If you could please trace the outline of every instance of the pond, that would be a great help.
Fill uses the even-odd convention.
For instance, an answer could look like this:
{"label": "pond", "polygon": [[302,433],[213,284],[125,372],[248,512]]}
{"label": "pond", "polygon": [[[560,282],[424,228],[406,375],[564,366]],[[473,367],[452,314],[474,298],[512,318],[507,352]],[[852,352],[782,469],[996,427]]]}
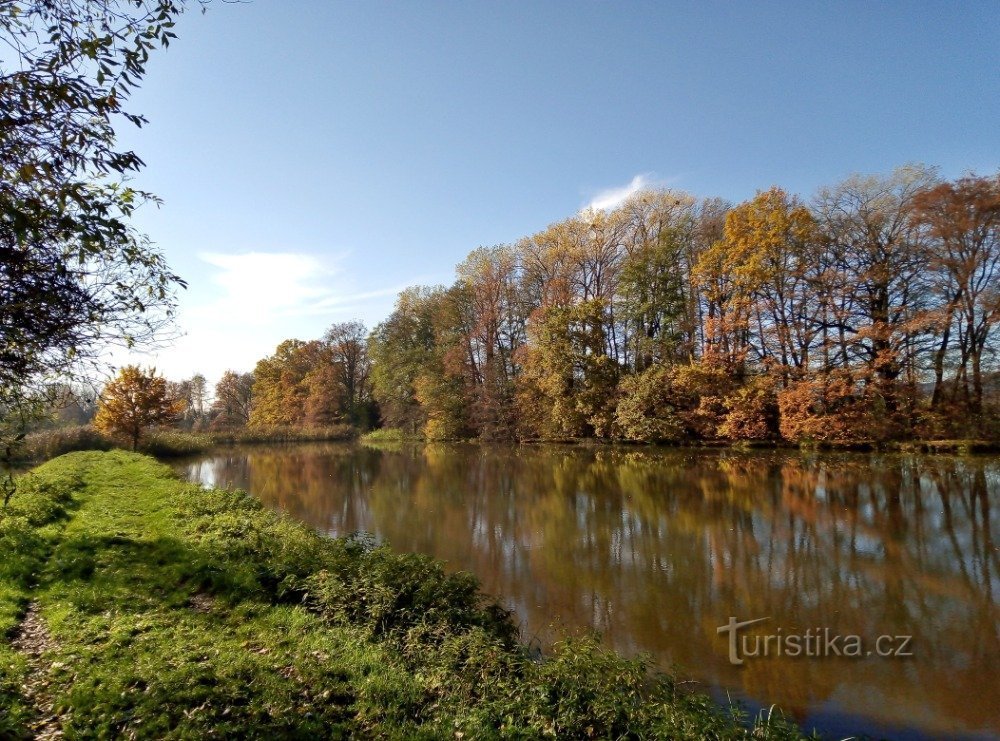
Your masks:
{"label": "pond", "polygon": [[243,488],[331,537],[366,530],[398,550],[429,554],[478,576],[484,588],[515,613],[525,638],[545,645],[564,630],[597,629],[609,645],[626,655],[643,653],[719,698],[742,699],[752,710],[776,704],[803,726],[836,736],[860,732],[897,738],[1000,737],[1000,462],[999,458],[592,447],[442,445],[371,447],[360,444],[304,444],[223,448],[178,465],[189,479],[209,485]]}

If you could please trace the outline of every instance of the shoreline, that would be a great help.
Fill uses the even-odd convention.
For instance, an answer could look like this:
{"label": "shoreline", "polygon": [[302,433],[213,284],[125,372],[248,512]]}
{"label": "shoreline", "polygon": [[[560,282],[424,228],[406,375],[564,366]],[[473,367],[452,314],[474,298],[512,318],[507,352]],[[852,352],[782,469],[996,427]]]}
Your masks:
{"label": "shoreline", "polygon": [[[682,692],[674,679],[641,659],[623,659],[592,636],[566,638],[541,657],[520,640],[510,614],[479,589],[479,581],[468,572],[449,573],[431,557],[398,553],[358,538],[328,539],[244,493],[202,488],[182,481],[166,466],[140,454],[115,452],[76,452],[43,464],[28,476],[0,523],[0,546],[22,556],[0,574],[2,630],[0,673],[0,731],[16,737],[52,721],[69,734],[195,735],[206,732],[447,737],[542,736],[579,737],[802,738],[800,730],[775,712],[749,719],[739,708],[721,706],[702,694]],[[48,646],[38,657],[27,656],[18,647],[26,615]],[[38,673],[45,676],[29,695],[25,682]]]}
{"label": "shoreline", "polygon": [[[751,451],[768,450],[819,452],[893,453],[932,455],[1000,455],[1000,441],[975,439],[894,441],[884,442],[870,441],[790,443],[782,440],[694,440],[656,443],[592,438],[529,439],[519,440],[487,440],[472,438],[433,440],[397,434],[395,430],[381,429],[366,433],[344,424],[329,428],[282,428],[225,430],[205,433],[167,429],[153,430],[140,441],[139,452],[165,459],[201,455],[216,447],[317,442],[357,442],[370,446],[437,443],[482,445],[527,446],[559,445],[586,448],[674,449]],[[98,432],[88,425],[33,432],[26,437],[23,452],[8,461],[18,468],[35,465],[70,452],[98,450],[127,449],[121,440]]]}

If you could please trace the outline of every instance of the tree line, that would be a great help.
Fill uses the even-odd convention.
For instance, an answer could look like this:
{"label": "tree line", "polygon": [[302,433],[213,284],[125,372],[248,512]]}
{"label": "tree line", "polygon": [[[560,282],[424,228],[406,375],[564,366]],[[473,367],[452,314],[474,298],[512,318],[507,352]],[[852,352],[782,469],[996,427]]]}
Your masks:
{"label": "tree line", "polygon": [[641,192],[611,211],[586,210],[513,243],[474,250],[459,266],[453,286],[404,290],[391,316],[376,328],[369,341],[374,396],[384,423],[430,438],[551,439],[589,437],[646,441],[701,439],[820,441],[997,435],[997,321],[1000,317],[1000,176],[941,180],[933,169],[907,165],[887,175],[853,176],[805,201],[776,186],[737,206],[668,189]]}
{"label": "tree line", "polygon": [[211,405],[204,376],[166,385],[165,394],[180,401],[175,421],[188,428],[386,426],[432,440],[477,437],[490,440],[595,438],[653,442],[712,440],[851,441],[998,436],[997,324],[1000,319],[1000,176],[942,180],[929,168],[909,165],[884,176],[855,176],[818,192],[808,203],[776,186],[736,205],[671,190],[644,190],[611,211],[585,210],[514,243],[476,249],[458,266],[452,286],[413,287],[400,293],[393,313],[370,333],[359,321],[333,325],[318,341],[286,340],[249,375],[229,370],[217,384]]}

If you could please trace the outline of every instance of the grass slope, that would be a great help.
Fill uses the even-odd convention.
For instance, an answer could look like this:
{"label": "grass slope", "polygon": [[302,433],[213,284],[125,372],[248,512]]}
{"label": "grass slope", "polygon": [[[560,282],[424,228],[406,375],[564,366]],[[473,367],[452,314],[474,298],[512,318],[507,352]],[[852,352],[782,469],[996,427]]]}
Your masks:
{"label": "grass slope", "polygon": [[7,555],[0,574],[0,674],[0,736],[29,736],[32,708],[19,689],[29,666],[8,644],[30,600],[35,602],[51,636],[52,648],[45,654],[43,684],[68,737],[196,737],[563,738],[796,738],[797,730],[775,720],[746,727],[704,698],[678,693],[667,676],[652,673],[642,661],[620,659],[589,638],[568,640],[541,660],[519,644],[509,616],[478,592],[477,580],[466,574],[449,575],[432,558],[396,554],[359,539],[324,540],[302,525],[270,512],[244,493],[202,489],[182,482],[151,458],[117,451],[69,454],[37,468],[0,519],[0,548]]}

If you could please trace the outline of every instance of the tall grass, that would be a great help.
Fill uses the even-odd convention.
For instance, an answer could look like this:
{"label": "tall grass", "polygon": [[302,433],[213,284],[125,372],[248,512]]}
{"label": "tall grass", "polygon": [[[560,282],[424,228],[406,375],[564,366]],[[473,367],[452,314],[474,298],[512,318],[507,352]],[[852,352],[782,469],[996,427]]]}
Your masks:
{"label": "tall grass", "polygon": [[[284,442],[338,441],[354,439],[358,431],[350,425],[342,424],[316,428],[264,427],[242,428],[199,433],[166,428],[157,428],[144,432],[139,442],[139,451],[158,457],[175,457],[200,454],[215,445]],[[27,435],[14,452],[14,461],[45,461],[70,452],[94,450],[105,451],[117,448],[127,449],[131,447],[128,440],[98,430],[91,425],[77,425],[34,432]]]}
{"label": "tall grass", "polygon": [[357,435],[357,429],[350,424],[338,424],[323,427],[301,428],[274,426],[238,428],[207,433],[216,444],[243,444],[281,442],[339,441],[354,439]]}
{"label": "tall grass", "polygon": [[181,431],[166,428],[151,430],[140,439],[139,447],[141,451],[157,457],[177,457],[189,455],[195,455],[207,451],[215,444],[211,435]]}
{"label": "tall grass", "polygon": [[122,445],[111,436],[99,431],[90,425],[78,425],[29,433],[14,452],[16,460],[33,461],[48,460],[72,451],[95,450],[109,450]]}

